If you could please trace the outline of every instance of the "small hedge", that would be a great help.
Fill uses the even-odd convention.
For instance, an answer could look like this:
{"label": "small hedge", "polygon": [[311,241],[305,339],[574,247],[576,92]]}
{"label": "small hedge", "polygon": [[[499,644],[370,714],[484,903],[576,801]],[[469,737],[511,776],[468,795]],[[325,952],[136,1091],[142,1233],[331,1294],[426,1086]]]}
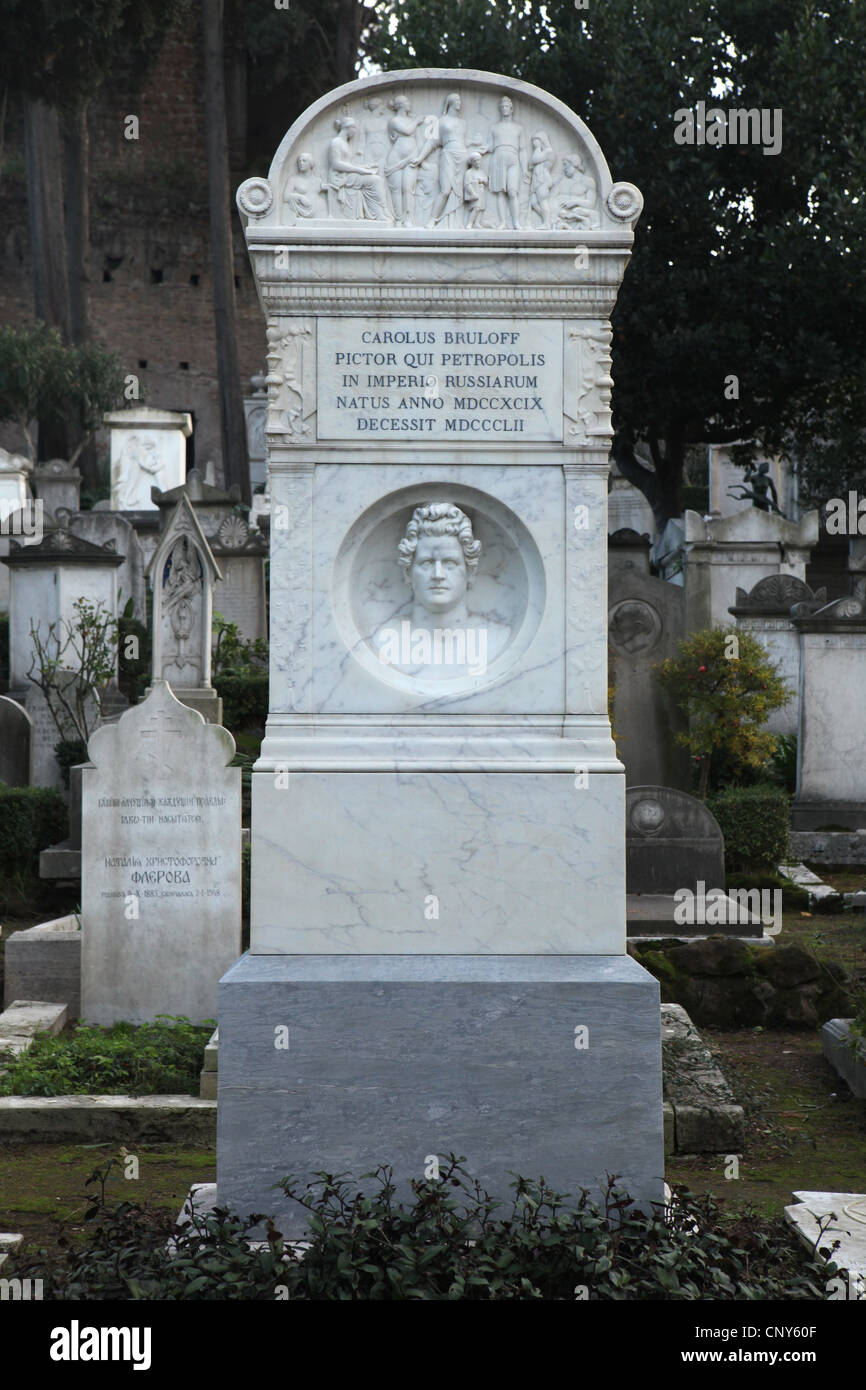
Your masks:
{"label": "small hedge", "polygon": [[267,673],[262,674],[222,675],[215,677],[214,685],[223,702],[223,725],[230,730],[257,728],[264,729],[268,717],[269,681]]}
{"label": "small hedge", "polygon": [[765,784],[744,787],[729,787],[708,798],[707,805],[719,823],[724,837],[726,870],[732,873],[749,873],[774,868],[789,857],[790,800],[781,787]]}
{"label": "small hedge", "polygon": [[0,872],[7,874],[34,874],[38,872],[38,857],[41,850],[67,838],[69,832],[67,808],[60,793],[55,789],[31,787],[19,788],[0,785]]}
{"label": "small hedge", "polygon": [[324,1174],[302,1192],[288,1179],[279,1185],[307,1211],[309,1248],[299,1252],[267,1221],[267,1241],[250,1247],[250,1232],[264,1217],[243,1220],[219,1209],[173,1231],[167,1212],[158,1214],[128,1202],[106,1207],[103,1192],[115,1159],[88,1179],[100,1189],[89,1201],[86,1245],[67,1241],[60,1260],[42,1254],[11,1258],[16,1277],[43,1278],[46,1300],[449,1301],[823,1300],[835,1268],[806,1253],[781,1219],[766,1220],[753,1211],[724,1224],[715,1199],[677,1190],[673,1204],[645,1216],[611,1182],[603,1208],[555,1193],[543,1183],[516,1179],[513,1203],[498,1207],[451,1155],[437,1180],[413,1181],[411,1202],[397,1202],[390,1167],[376,1170],[377,1190],[358,1191],[353,1184]]}
{"label": "small hedge", "polygon": [[160,1016],[155,1022],[137,1025],[121,1022],[105,1028],[81,1023],[70,1033],[37,1036],[29,1050],[12,1063],[0,1080],[0,1095],[50,1096],[80,1094],[181,1094],[198,1095],[204,1048],[216,1024],[194,1025],[182,1017]]}

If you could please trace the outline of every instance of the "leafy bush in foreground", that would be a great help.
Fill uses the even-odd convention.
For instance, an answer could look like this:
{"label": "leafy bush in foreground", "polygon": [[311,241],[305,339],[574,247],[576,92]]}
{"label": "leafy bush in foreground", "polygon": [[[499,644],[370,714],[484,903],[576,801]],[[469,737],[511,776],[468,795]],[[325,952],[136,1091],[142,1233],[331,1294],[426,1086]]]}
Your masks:
{"label": "leafy bush in foreground", "polygon": [[121,1022],[106,1028],[79,1023],[72,1032],[55,1035],[38,1035],[29,1050],[9,1065],[7,1073],[0,1078],[0,1095],[125,1094],[198,1094],[203,1051],[216,1023],[196,1027],[187,1018],[161,1015],[155,1022],[137,1025]]}
{"label": "leafy bush in foreground", "polygon": [[[593,1208],[585,1192],[573,1203],[539,1181],[515,1180],[513,1204],[502,1212],[452,1155],[437,1181],[413,1181],[411,1203],[398,1203],[390,1167],[364,1176],[377,1180],[371,1196],[347,1181],[323,1174],[302,1193],[290,1178],[279,1185],[308,1212],[309,1243],[303,1251],[286,1243],[271,1220],[254,1215],[246,1222],[220,1209],[173,1233],[170,1216],[127,1203],[109,1209],[103,1202],[107,1168],[91,1175],[102,1191],[90,1199],[88,1239],[84,1248],[66,1243],[61,1265],[31,1256],[15,1259],[15,1274],[43,1278],[46,1298],[58,1300],[507,1300],[821,1300],[834,1269],[807,1255],[781,1221],[766,1221],[752,1212],[724,1227],[716,1200],[678,1189],[672,1207],[644,1217],[610,1180],[603,1212]],[[250,1248],[250,1231],[264,1221],[268,1239]]]}

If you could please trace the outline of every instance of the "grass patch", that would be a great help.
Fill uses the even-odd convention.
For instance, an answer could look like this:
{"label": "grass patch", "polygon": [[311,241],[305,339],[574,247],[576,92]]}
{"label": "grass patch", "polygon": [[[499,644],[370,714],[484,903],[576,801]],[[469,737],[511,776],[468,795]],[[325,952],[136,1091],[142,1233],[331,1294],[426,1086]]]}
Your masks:
{"label": "grass patch", "polygon": [[7,1073],[0,1078],[0,1095],[52,1096],[82,1094],[122,1094],[136,1096],[159,1094],[198,1094],[203,1050],[216,1024],[194,1025],[184,1017],[159,1016],[156,1022],[137,1025],[121,1022],[108,1027],[79,1024],[66,1034],[37,1036],[30,1050],[9,1065]]}
{"label": "grass patch", "polygon": [[135,1146],[139,1177],[125,1180],[124,1153],[113,1143],[96,1144],[0,1145],[0,1227],[24,1234],[25,1251],[46,1250],[55,1258],[61,1258],[57,1243],[61,1236],[73,1244],[85,1240],[85,1213],[89,1197],[85,1183],[97,1165],[114,1156],[119,1162],[110,1175],[106,1190],[107,1199],[137,1201],[176,1217],[193,1183],[215,1181],[216,1167],[214,1151],[182,1150]]}
{"label": "grass patch", "polygon": [[780,1217],[783,1207],[791,1203],[793,1190],[863,1191],[866,1186],[866,1103],[857,1099],[823,1057],[818,1033],[746,1030],[732,1033],[703,1027],[701,1035],[713,1051],[738,1101],[746,1109],[746,1136],[737,1179],[725,1179],[727,1155],[671,1156],[666,1162],[667,1181],[686,1183],[697,1193],[711,1192],[725,1201],[725,1210],[731,1220],[753,1207],[766,1218]]}

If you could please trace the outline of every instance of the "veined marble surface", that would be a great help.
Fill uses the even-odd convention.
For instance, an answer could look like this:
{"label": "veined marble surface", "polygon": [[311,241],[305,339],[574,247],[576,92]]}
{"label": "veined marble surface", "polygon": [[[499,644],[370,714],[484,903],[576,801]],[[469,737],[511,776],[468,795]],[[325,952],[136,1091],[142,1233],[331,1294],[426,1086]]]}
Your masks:
{"label": "veined marble surface", "polygon": [[251,951],[256,954],[428,953],[433,954],[617,954],[625,950],[625,863],[623,825],[624,775],[614,772],[576,776],[570,773],[297,773],[254,774]]}

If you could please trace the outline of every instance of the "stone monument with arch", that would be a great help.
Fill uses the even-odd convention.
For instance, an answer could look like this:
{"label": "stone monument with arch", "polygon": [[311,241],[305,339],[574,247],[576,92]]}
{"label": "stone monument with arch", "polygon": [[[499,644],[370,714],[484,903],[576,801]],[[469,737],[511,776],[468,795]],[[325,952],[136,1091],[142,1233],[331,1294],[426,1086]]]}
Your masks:
{"label": "stone monument with arch", "polygon": [[507,1198],[511,1172],[544,1177],[561,1191],[600,1190],[611,1172],[644,1204],[663,1198],[660,1003],[657,983],[626,954],[624,773],[612,742],[607,707],[607,483],[610,437],[610,316],[629,257],[642,196],[630,183],[614,183],[599,145],[580,117],[550,95],[519,80],[479,71],[420,70],[364,77],[317,100],[285,135],[266,177],[247,180],[237,197],[267,327],[271,569],[270,716],[253,780],[251,949],[220,982],[218,1200],[244,1210],[276,1211],[288,1232],[298,1225],[271,1187],[282,1177],[393,1166],[402,1193],[436,1156],[457,1152],[494,1195]]}

